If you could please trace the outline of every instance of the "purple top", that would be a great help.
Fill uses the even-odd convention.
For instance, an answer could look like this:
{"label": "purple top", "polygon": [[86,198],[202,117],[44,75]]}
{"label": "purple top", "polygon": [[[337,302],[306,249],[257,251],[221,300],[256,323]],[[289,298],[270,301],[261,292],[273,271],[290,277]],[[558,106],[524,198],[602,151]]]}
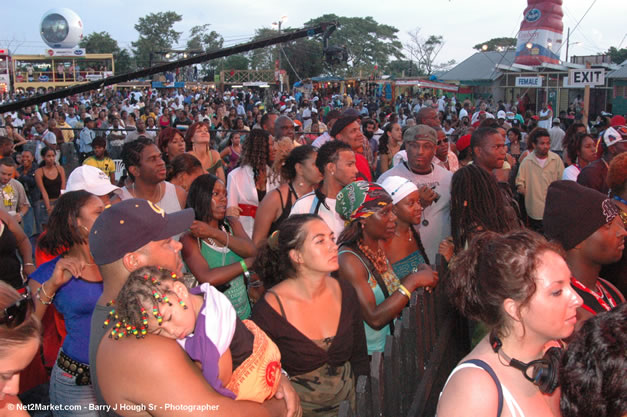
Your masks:
{"label": "purple top", "polygon": [[[201,362],[202,368],[202,372],[205,379],[218,393],[235,400],[236,396],[232,392],[224,387],[219,377],[219,371],[218,364],[220,357],[218,350],[206,334],[205,331],[205,320],[206,318],[204,314],[199,314],[197,318],[195,329],[193,334],[187,337],[185,343],[185,350],[192,360]],[[204,295],[200,287],[190,289],[190,293],[197,295]],[[205,311],[205,304],[204,302],[201,311]]]}

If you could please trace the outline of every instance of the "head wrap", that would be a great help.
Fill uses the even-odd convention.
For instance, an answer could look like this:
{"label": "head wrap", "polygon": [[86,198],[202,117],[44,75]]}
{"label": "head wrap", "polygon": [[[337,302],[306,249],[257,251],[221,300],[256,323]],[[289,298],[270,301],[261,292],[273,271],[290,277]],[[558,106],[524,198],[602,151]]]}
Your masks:
{"label": "head wrap", "polygon": [[336,205],[335,210],[345,221],[349,222],[361,218],[366,218],[393,201],[390,195],[378,184],[365,181],[356,181],[345,186],[338,194],[336,198]]}
{"label": "head wrap", "polygon": [[543,222],[546,236],[550,239],[557,240],[567,251],[573,248],[586,239],[601,227],[610,222],[620,213],[617,206],[603,194],[595,190],[579,184],[573,181],[564,180],[554,182],[548,187]]}
{"label": "head wrap", "polygon": [[393,204],[397,204],[408,195],[415,191],[419,191],[418,190],[417,186],[411,181],[405,178],[397,176],[389,176],[380,184],[385,190],[392,198]]}

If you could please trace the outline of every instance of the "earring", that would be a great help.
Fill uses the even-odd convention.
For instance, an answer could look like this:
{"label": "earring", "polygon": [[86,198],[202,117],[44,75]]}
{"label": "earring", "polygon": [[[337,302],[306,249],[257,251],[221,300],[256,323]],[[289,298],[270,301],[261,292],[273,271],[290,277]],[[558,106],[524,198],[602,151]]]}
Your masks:
{"label": "earring", "polygon": [[183,300],[179,300],[179,303],[184,310],[187,310],[188,308]]}

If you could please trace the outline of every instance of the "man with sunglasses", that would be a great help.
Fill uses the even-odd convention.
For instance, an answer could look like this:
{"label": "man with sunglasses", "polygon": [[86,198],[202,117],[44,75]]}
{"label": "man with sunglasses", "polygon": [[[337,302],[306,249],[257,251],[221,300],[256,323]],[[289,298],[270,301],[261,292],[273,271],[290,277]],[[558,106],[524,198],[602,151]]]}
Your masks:
{"label": "man with sunglasses", "polygon": [[580,173],[577,179],[578,183],[601,192],[607,196],[609,189],[606,180],[609,165],[613,158],[627,150],[627,126],[617,126],[615,127],[610,127],[601,133],[600,144],[603,150],[603,154],[601,158],[587,165]]}
{"label": "man with sunglasses", "polygon": [[435,128],[437,134],[437,138],[435,156],[433,159],[433,163],[440,166],[449,171],[453,173],[459,169],[459,162],[457,156],[450,150],[449,141],[449,137],[445,133],[443,129],[439,127]]}

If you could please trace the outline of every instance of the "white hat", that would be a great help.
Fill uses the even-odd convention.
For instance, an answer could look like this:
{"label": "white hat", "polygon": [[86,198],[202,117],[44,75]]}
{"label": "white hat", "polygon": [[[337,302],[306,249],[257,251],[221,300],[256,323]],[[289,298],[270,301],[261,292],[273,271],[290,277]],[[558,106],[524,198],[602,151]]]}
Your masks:
{"label": "white hat", "polygon": [[66,189],[61,191],[62,193],[72,191],[85,190],[97,196],[103,196],[113,192],[118,193],[122,192],[120,188],[111,184],[110,179],[103,171],[98,168],[88,165],[83,165],[74,169],[69,176],[66,183]]}
{"label": "white hat", "polygon": [[506,118],[506,114],[505,111],[501,110],[497,112],[497,119],[504,119]]}
{"label": "white hat", "polygon": [[[606,129],[603,135],[603,139],[606,146],[609,147],[617,143],[622,141],[627,140],[627,137],[623,137],[614,127],[610,127]],[[619,126],[618,127],[621,132],[626,131],[625,127]]]}
{"label": "white hat", "polygon": [[385,179],[381,184],[380,182],[381,187],[385,189],[392,198],[393,202],[395,205],[402,200],[407,196],[413,192],[418,190],[417,186],[411,181],[405,178],[397,176],[390,176]]}

